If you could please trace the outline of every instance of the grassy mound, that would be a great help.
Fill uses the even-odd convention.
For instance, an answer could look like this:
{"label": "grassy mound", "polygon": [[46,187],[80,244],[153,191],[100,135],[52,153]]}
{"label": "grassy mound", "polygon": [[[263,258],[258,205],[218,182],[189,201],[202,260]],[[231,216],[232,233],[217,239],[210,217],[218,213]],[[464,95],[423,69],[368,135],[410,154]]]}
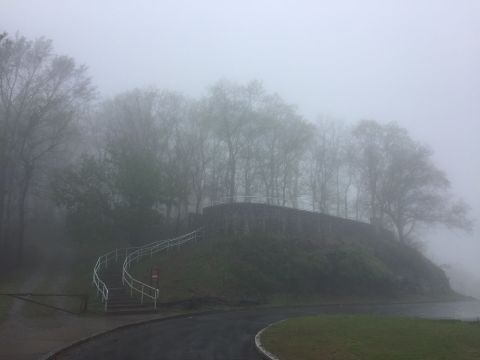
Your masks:
{"label": "grassy mound", "polygon": [[266,349],[283,360],[303,359],[358,360],[362,359],[375,360],[424,360],[428,359],[443,360],[471,360],[480,358],[480,322],[468,323],[459,321],[433,320],[426,320],[407,318],[375,317],[367,316],[339,316],[325,317],[314,317],[294,318],[274,325],[266,330],[261,337],[262,343]]}
{"label": "grassy mound", "polygon": [[284,238],[264,236],[251,236],[232,238],[215,238],[185,245],[180,249],[172,249],[168,252],[154,255],[152,259],[145,259],[138,264],[134,264],[132,270],[137,277],[148,283],[150,279],[151,268],[156,267],[160,270],[159,288],[162,301],[172,301],[199,296],[218,297],[239,300],[251,300],[263,302],[273,302],[288,298],[307,299],[346,296],[375,296],[394,297],[408,294],[433,296],[450,292],[448,281],[442,271],[416,251],[396,242],[372,241],[359,244],[338,244],[326,247],[316,243]]}

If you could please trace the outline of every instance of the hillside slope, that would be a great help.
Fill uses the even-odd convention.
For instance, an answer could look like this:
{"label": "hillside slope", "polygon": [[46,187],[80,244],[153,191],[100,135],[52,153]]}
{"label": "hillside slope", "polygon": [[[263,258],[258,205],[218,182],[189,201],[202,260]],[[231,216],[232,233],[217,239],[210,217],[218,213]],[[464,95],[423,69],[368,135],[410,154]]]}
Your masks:
{"label": "hillside slope", "polygon": [[340,243],[325,245],[318,242],[279,237],[259,236],[217,237],[208,239],[163,253],[134,266],[133,272],[144,281],[149,282],[151,267],[157,267],[160,272],[159,288],[161,289],[161,301],[172,301],[201,296],[210,296],[236,300],[250,300],[262,302],[271,302],[284,297],[306,299],[310,298],[355,297],[382,297],[399,298],[405,296],[419,296],[435,298],[452,294],[449,284],[444,272],[417,251],[395,241],[369,240],[358,243]]}

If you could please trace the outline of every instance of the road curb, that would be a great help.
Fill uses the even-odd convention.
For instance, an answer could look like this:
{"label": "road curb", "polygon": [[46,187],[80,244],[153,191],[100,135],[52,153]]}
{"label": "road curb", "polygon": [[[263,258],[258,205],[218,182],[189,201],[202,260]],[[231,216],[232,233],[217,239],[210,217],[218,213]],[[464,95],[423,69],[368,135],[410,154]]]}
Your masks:
{"label": "road curb", "polygon": [[268,326],[262,329],[256,334],[255,339],[255,344],[257,351],[264,359],[269,360],[280,360],[279,358],[270,352],[262,345],[261,340],[261,335],[268,329],[272,326],[273,326],[282,322],[286,320],[282,320],[277,322],[269,324]]}

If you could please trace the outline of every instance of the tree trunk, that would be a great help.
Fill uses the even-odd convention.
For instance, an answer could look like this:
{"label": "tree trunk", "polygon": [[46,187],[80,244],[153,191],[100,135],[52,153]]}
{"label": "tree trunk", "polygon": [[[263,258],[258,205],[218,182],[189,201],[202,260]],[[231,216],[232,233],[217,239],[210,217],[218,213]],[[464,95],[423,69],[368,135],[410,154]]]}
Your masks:
{"label": "tree trunk", "polygon": [[24,250],[25,231],[26,225],[26,201],[32,177],[33,167],[29,164],[25,166],[25,177],[23,185],[20,191],[19,212],[19,225],[17,243],[17,254],[16,258],[18,263],[22,262]]}
{"label": "tree trunk", "polygon": [[196,193],[195,208],[195,214],[198,215],[199,215],[202,202],[203,199],[203,195],[201,191],[200,191]]}
{"label": "tree trunk", "polygon": [[230,202],[234,202],[235,200],[235,187],[236,167],[236,162],[235,158],[232,157],[230,160],[230,169],[229,188],[229,192]]}

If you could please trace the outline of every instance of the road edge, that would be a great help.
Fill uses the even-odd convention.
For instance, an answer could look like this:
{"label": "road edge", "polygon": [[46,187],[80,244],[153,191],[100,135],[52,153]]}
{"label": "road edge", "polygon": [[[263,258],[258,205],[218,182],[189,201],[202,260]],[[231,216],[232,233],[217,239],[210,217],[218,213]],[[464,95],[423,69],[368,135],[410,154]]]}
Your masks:
{"label": "road edge", "polygon": [[264,328],[259,331],[255,336],[255,344],[257,351],[264,359],[269,360],[280,360],[279,358],[267,350],[263,345],[261,341],[261,335],[272,326],[273,326],[282,322],[286,320],[284,319],[285,320],[278,321],[270,324]]}
{"label": "road edge", "polygon": [[179,314],[161,317],[156,317],[151,319],[136,321],[131,323],[125,324],[115,327],[111,329],[100,331],[79,339],[75,340],[64,346],[60,347],[40,356],[37,360],[55,360],[57,356],[77,346],[87,342],[109,334],[119,330],[137,326],[144,325],[149,323],[166,321],[175,319],[179,319],[197,316],[202,315],[206,315],[219,313],[226,312],[221,310],[213,310],[209,311],[188,313]]}

